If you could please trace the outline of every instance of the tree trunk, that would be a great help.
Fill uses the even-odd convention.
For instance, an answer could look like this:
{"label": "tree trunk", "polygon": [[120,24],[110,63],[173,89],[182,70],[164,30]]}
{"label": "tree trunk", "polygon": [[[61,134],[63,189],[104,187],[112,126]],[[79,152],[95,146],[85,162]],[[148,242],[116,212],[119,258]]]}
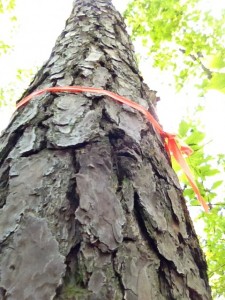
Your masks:
{"label": "tree trunk", "polygon": [[[0,299],[15,300],[73,300],[113,300],[211,299],[206,270],[206,264],[190,219],[177,178],[172,169],[160,138],[139,112],[114,102],[105,96],[85,94],[47,94],[37,97],[17,112],[1,138],[0,161],[0,241],[1,245],[0,264]],[[116,11],[109,0],[77,0],[64,30],[58,39],[49,60],[40,70],[25,94],[30,94],[33,90],[53,86],[78,85],[98,87],[110,90],[134,100],[153,111],[155,95],[143,82],[136,65],[133,49],[120,14]]]}

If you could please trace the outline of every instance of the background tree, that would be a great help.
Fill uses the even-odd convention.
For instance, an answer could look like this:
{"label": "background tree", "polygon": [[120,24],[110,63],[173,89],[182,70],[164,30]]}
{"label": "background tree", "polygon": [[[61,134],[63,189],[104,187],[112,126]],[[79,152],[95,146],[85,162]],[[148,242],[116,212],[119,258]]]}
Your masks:
{"label": "background tree", "polygon": [[[8,299],[158,299],[211,299],[206,270],[206,265],[176,177],[172,170],[161,140],[152,128],[140,114],[130,108],[113,103],[106,97],[87,94],[42,95],[14,114],[13,120],[2,136],[0,153],[1,203],[0,219],[1,237],[1,299]],[[135,100],[154,112],[155,93],[148,89],[138,71],[130,42],[120,15],[114,9],[109,0],[77,0],[64,30],[57,41],[50,58],[37,74],[25,95],[30,94],[33,90],[51,86],[81,85],[105,88]]]}

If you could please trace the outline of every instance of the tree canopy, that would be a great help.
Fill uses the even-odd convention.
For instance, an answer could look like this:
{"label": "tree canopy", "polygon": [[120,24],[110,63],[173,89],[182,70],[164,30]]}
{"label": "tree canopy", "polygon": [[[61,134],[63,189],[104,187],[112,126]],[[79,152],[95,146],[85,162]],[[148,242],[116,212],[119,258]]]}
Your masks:
{"label": "tree canopy", "polygon": [[225,86],[221,83],[224,82],[224,76],[223,69],[225,65],[224,39],[225,19],[225,10],[220,6],[218,1],[190,0],[179,1],[175,0],[162,1],[158,0],[142,0],[136,1],[132,0],[129,4],[125,14],[128,24],[132,29],[132,36],[141,40],[148,50],[148,54],[152,56],[154,62],[153,66],[157,67],[163,70],[167,69],[171,70],[176,79],[178,89],[181,89],[187,79],[191,77],[195,76],[196,83],[201,89],[206,88],[214,88],[223,92]]}

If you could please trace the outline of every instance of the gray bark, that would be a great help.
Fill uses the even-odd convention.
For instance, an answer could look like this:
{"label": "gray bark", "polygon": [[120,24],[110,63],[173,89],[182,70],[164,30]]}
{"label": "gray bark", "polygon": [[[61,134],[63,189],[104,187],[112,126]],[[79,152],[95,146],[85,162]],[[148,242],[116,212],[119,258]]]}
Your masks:
{"label": "gray bark", "polygon": [[[137,111],[116,103],[104,96],[85,93],[81,94],[46,94],[35,98],[26,107],[19,109],[1,138],[0,149],[0,299],[14,300],[67,299],[101,300],[200,299],[211,299],[206,270],[206,264],[190,219],[177,178],[172,170],[161,140],[152,127]],[[80,85],[104,88],[130,98],[154,112],[155,93],[145,85],[136,65],[133,50],[120,14],[114,9],[109,0],[77,0],[64,30],[57,41],[50,58],[38,73],[25,94],[30,94],[33,90],[49,86]]]}

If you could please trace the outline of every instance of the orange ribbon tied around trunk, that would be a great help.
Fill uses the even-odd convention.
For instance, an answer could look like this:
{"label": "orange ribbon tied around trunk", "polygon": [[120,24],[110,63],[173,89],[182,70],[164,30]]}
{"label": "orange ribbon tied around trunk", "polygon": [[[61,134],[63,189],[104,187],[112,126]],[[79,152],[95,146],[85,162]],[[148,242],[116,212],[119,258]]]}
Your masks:
{"label": "orange ribbon tied around trunk", "polygon": [[184,157],[184,154],[188,156],[192,154],[192,149],[186,145],[182,145],[176,136],[176,135],[165,132],[155,118],[151,115],[149,111],[139,104],[131,100],[110,91],[98,88],[91,87],[77,86],[65,86],[63,87],[51,87],[38,90],[32,93],[17,103],[17,109],[22,106],[26,104],[34,97],[42,94],[47,92],[54,93],[60,93],[64,92],[71,93],[78,93],[85,92],[99,94],[108,96],[115,101],[125,104],[137,110],[142,113],[153,126],[156,131],[164,138],[164,144],[169,156],[172,155],[180,166],[185,174],[199,201],[203,207],[206,212],[210,209],[207,204],[201,195],[190,169]]}

